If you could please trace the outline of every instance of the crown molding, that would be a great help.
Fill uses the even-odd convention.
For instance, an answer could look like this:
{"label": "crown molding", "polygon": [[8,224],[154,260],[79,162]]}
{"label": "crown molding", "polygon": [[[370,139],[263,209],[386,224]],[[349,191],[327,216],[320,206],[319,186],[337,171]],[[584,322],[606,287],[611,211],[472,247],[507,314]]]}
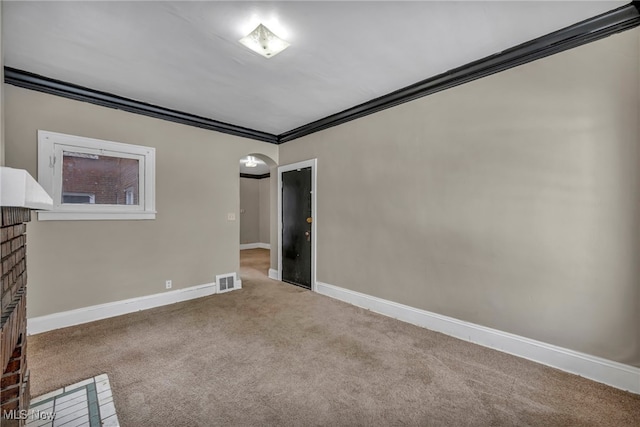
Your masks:
{"label": "crown molding", "polygon": [[278,136],[279,143],[283,143],[332,127],[435,93],[533,61],[598,40],[640,25],[640,1],[634,1],[629,4],[540,37],[501,52],[470,63],[425,80],[416,83],[343,111],[283,133]]}
{"label": "crown molding", "polygon": [[518,66],[601,39],[617,33],[631,29],[640,25],[640,1],[636,0],[626,5],[495,54],[405,87],[377,98],[278,135],[268,133],[141,102],[54,79],[10,67],[5,67],[5,82],[16,86],[143,115],[233,135],[276,144],[280,144],[323,130],[438,92]]}
{"label": "crown molding", "polygon": [[240,173],[240,177],[242,178],[257,179],[261,179],[268,178],[270,177],[270,173],[267,173],[259,175],[248,174],[244,173]]}
{"label": "crown molding", "polygon": [[147,116],[242,137],[277,144],[278,140],[276,135],[226,123],[211,119],[146,103],[69,83],[10,67],[4,67],[5,83],[54,95]]}

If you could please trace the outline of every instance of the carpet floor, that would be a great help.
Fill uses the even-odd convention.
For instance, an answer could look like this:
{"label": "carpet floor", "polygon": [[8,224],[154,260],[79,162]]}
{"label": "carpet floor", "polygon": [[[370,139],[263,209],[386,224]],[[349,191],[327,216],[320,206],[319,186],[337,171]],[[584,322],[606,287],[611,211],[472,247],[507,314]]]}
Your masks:
{"label": "carpet floor", "polygon": [[268,250],[243,250],[240,263],[244,289],[28,337],[31,390],[33,396],[106,372],[110,378],[117,412],[122,426],[144,426],[289,425],[376,426],[380,425],[463,426],[505,425],[560,426],[640,426],[640,396],[622,391],[573,375],[389,318],[266,277],[269,266]]}

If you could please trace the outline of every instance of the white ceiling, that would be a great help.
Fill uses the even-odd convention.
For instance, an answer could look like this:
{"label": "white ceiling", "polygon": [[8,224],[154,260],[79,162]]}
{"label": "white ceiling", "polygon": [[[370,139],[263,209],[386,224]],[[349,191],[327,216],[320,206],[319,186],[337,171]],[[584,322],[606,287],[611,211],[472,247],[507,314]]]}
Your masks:
{"label": "white ceiling", "polygon": [[[351,107],[400,88],[623,5],[628,1],[466,2],[307,2],[171,2],[149,1],[127,2],[25,2],[3,1],[3,36],[5,65],[122,96],[253,129],[278,134]],[[292,45],[274,58],[266,59],[246,49],[237,41],[257,25],[259,20]]]}

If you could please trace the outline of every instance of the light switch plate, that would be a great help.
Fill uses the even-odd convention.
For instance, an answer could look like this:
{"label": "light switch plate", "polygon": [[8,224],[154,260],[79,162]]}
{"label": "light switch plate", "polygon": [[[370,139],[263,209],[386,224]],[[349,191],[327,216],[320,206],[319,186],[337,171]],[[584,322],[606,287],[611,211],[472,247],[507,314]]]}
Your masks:
{"label": "light switch plate", "polygon": [[228,221],[235,221],[236,218],[235,213],[228,213],[227,217]]}

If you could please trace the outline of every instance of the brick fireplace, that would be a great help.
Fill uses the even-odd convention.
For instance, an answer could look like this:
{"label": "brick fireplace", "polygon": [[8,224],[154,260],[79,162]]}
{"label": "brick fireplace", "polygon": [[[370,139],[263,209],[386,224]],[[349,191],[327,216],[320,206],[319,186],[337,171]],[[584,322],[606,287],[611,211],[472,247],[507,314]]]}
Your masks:
{"label": "brick fireplace", "polygon": [[29,392],[29,374],[26,355],[26,318],[26,286],[27,282],[26,261],[26,223],[30,221],[31,212],[28,208],[12,207],[2,207],[0,218],[0,282],[1,286],[0,301],[0,367],[2,374],[0,381],[0,419],[3,426],[24,425],[24,420],[5,419],[4,414],[11,411],[19,411],[28,410],[30,397]]}

